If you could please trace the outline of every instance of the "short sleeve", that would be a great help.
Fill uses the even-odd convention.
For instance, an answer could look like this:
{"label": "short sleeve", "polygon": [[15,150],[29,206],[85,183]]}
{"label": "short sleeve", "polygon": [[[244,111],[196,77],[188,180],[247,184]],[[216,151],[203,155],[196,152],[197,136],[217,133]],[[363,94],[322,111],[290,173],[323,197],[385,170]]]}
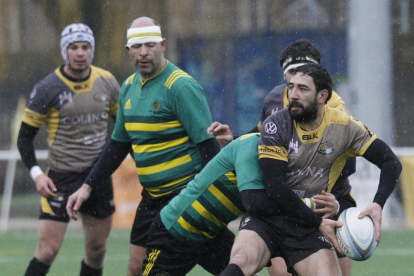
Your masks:
{"label": "short sleeve", "polygon": [[197,144],[213,137],[208,135],[206,130],[211,125],[212,121],[210,110],[204,93],[200,85],[193,80],[190,80],[179,88],[179,91],[174,91],[174,99],[175,113],[178,119],[192,141]]}

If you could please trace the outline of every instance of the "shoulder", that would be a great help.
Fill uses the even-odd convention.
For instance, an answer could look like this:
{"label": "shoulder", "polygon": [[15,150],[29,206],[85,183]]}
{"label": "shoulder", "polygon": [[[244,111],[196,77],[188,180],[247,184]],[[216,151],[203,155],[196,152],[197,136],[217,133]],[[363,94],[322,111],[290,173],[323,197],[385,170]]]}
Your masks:
{"label": "shoulder", "polygon": [[98,77],[107,78],[114,78],[113,74],[107,70],[103,69],[102,68],[91,65],[91,69],[93,73],[97,75]]}
{"label": "shoulder", "polygon": [[330,106],[326,106],[325,108],[327,123],[329,125],[334,124],[338,124],[345,125],[349,124],[350,118],[351,118],[349,115],[337,108],[332,107]]}
{"label": "shoulder", "polygon": [[164,85],[170,90],[174,92],[180,91],[185,86],[197,88],[197,89],[201,88],[201,87],[195,79],[190,75],[186,72],[181,69],[170,62],[168,63],[166,70],[167,70],[164,79]]}

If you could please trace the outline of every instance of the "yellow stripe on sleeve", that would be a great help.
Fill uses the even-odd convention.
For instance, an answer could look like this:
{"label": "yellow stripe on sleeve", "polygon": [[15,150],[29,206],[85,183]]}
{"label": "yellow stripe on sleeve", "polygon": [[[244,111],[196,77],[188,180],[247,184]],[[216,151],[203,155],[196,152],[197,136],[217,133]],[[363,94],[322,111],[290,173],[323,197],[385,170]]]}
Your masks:
{"label": "yellow stripe on sleeve", "polygon": [[269,146],[264,145],[260,145],[258,146],[259,152],[259,159],[264,158],[268,158],[275,159],[288,162],[288,154],[287,150],[283,147]]}
{"label": "yellow stripe on sleeve", "polygon": [[212,236],[207,233],[203,231],[201,231],[190,224],[181,216],[180,217],[177,222],[186,230],[193,233],[198,234],[200,234],[209,238],[213,238],[213,236]]}
{"label": "yellow stripe on sleeve", "polygon": [[193,208],[202,216],[215,224],[220,227],[223,227],[227,225],[227,224],[221,221],[207,210],[199,201],[195,201],[192,205]]}
{"label": "yellow stripe on sleeve", "polygon": [[42,125],[46,120],[46,115],[42,115],[36,112],[31,110],[28,108],[26,108],[24,112],[23,121],[25,123],[31,126],[38,128],[40,128]]}
{"label": "yellow stripe on sleeve", "polygon": [[236,215],[241,215],[243,212],[238,209],[219,189],[213,185],[212,185],[207,189],[227,208],[227,209]]}

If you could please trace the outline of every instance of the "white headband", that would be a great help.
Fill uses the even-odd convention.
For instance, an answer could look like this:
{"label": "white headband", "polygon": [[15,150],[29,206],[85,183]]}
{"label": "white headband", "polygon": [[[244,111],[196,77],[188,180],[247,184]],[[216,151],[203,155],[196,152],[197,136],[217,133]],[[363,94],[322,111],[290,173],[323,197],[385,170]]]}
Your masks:
{"label": "white headband", "polygon": [[127,42],[126,47],[130,47],[136,44],[142,44],[151,42],[158,43],[162,41],[161,29],[160,26],[151,26],[149,27],[131,28],[127,30]]}
{"label": "white headband", "polygon": [[304,65],[308,63],[312,63],[319,64],[316,60],[310,57],[306,56],[304,57],[296,57],[294,58],[290,57],[284,61],[283,66],[282,66],[284,70],[283,74],[285,75],[289,70],[294,69],[300,66]]}

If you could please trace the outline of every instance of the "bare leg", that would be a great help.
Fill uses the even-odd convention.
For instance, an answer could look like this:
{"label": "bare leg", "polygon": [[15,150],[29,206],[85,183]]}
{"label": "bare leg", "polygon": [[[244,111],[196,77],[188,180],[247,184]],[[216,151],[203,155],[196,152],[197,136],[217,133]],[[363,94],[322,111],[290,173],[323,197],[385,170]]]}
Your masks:
{"label": "bare leg", "polygon": [[270,258],[270,252],[267,246],[260,236],[256,232],[249,230],[240,230],[236,238],[232,248],[231,255],[230,264],[237,264],[246,276],[252,275],[261,269],[266,266]]}
{"label": "bare leg", "polygon": [[51,265],[58,253],[61,247],[68,224],[68,223],[59,222],[50,220],[39,220],[39,232],[38,241],[35,253],[35,257],[41,262],[47,265]]}
{"label": "bare leg", "polygon": [[89,266],[95,269],[102,269],[103,265],[104,258],[106,251],[106,246],[108,237],[111,229],[112,223],[112,216],[106,218],[100,219],[95,218],[86,214],[82,214],[82,220],[84,233],[85,245],[85,263]]}
{"label": "bare leg", "polygon": [[336,255],[335,251],[327,249],[322,249],[311,255],[305,259],[299,262],[294,265],[294,269],[298,272],[298,274],[302,276],[309,275],[322,275],[339,276],[343,276],[340,269],[338,259]]}
{"label": "bare leg", "polygon": [[143,261],[146,255],[146,248],[140,246],[132,245],[131,243],[130,250],[129,262],[128,271],[128,276],[137,276],[141,275],[143,263]]}
{"label": "bare leg", "polygon": [[343,276],[351,276],[352,272],[352,260],[349,258],[347,257],[343,257],[345,258],[339,258],[339,263],[342,273]]}
{"label": "bare leg", "polygon": [[268,268],[269,275],[272,276],[292,276],[292,274],[288,273],[286,264],[283,258],[279,257],[278,257],[271,259],[272,265],[272,266]]}

